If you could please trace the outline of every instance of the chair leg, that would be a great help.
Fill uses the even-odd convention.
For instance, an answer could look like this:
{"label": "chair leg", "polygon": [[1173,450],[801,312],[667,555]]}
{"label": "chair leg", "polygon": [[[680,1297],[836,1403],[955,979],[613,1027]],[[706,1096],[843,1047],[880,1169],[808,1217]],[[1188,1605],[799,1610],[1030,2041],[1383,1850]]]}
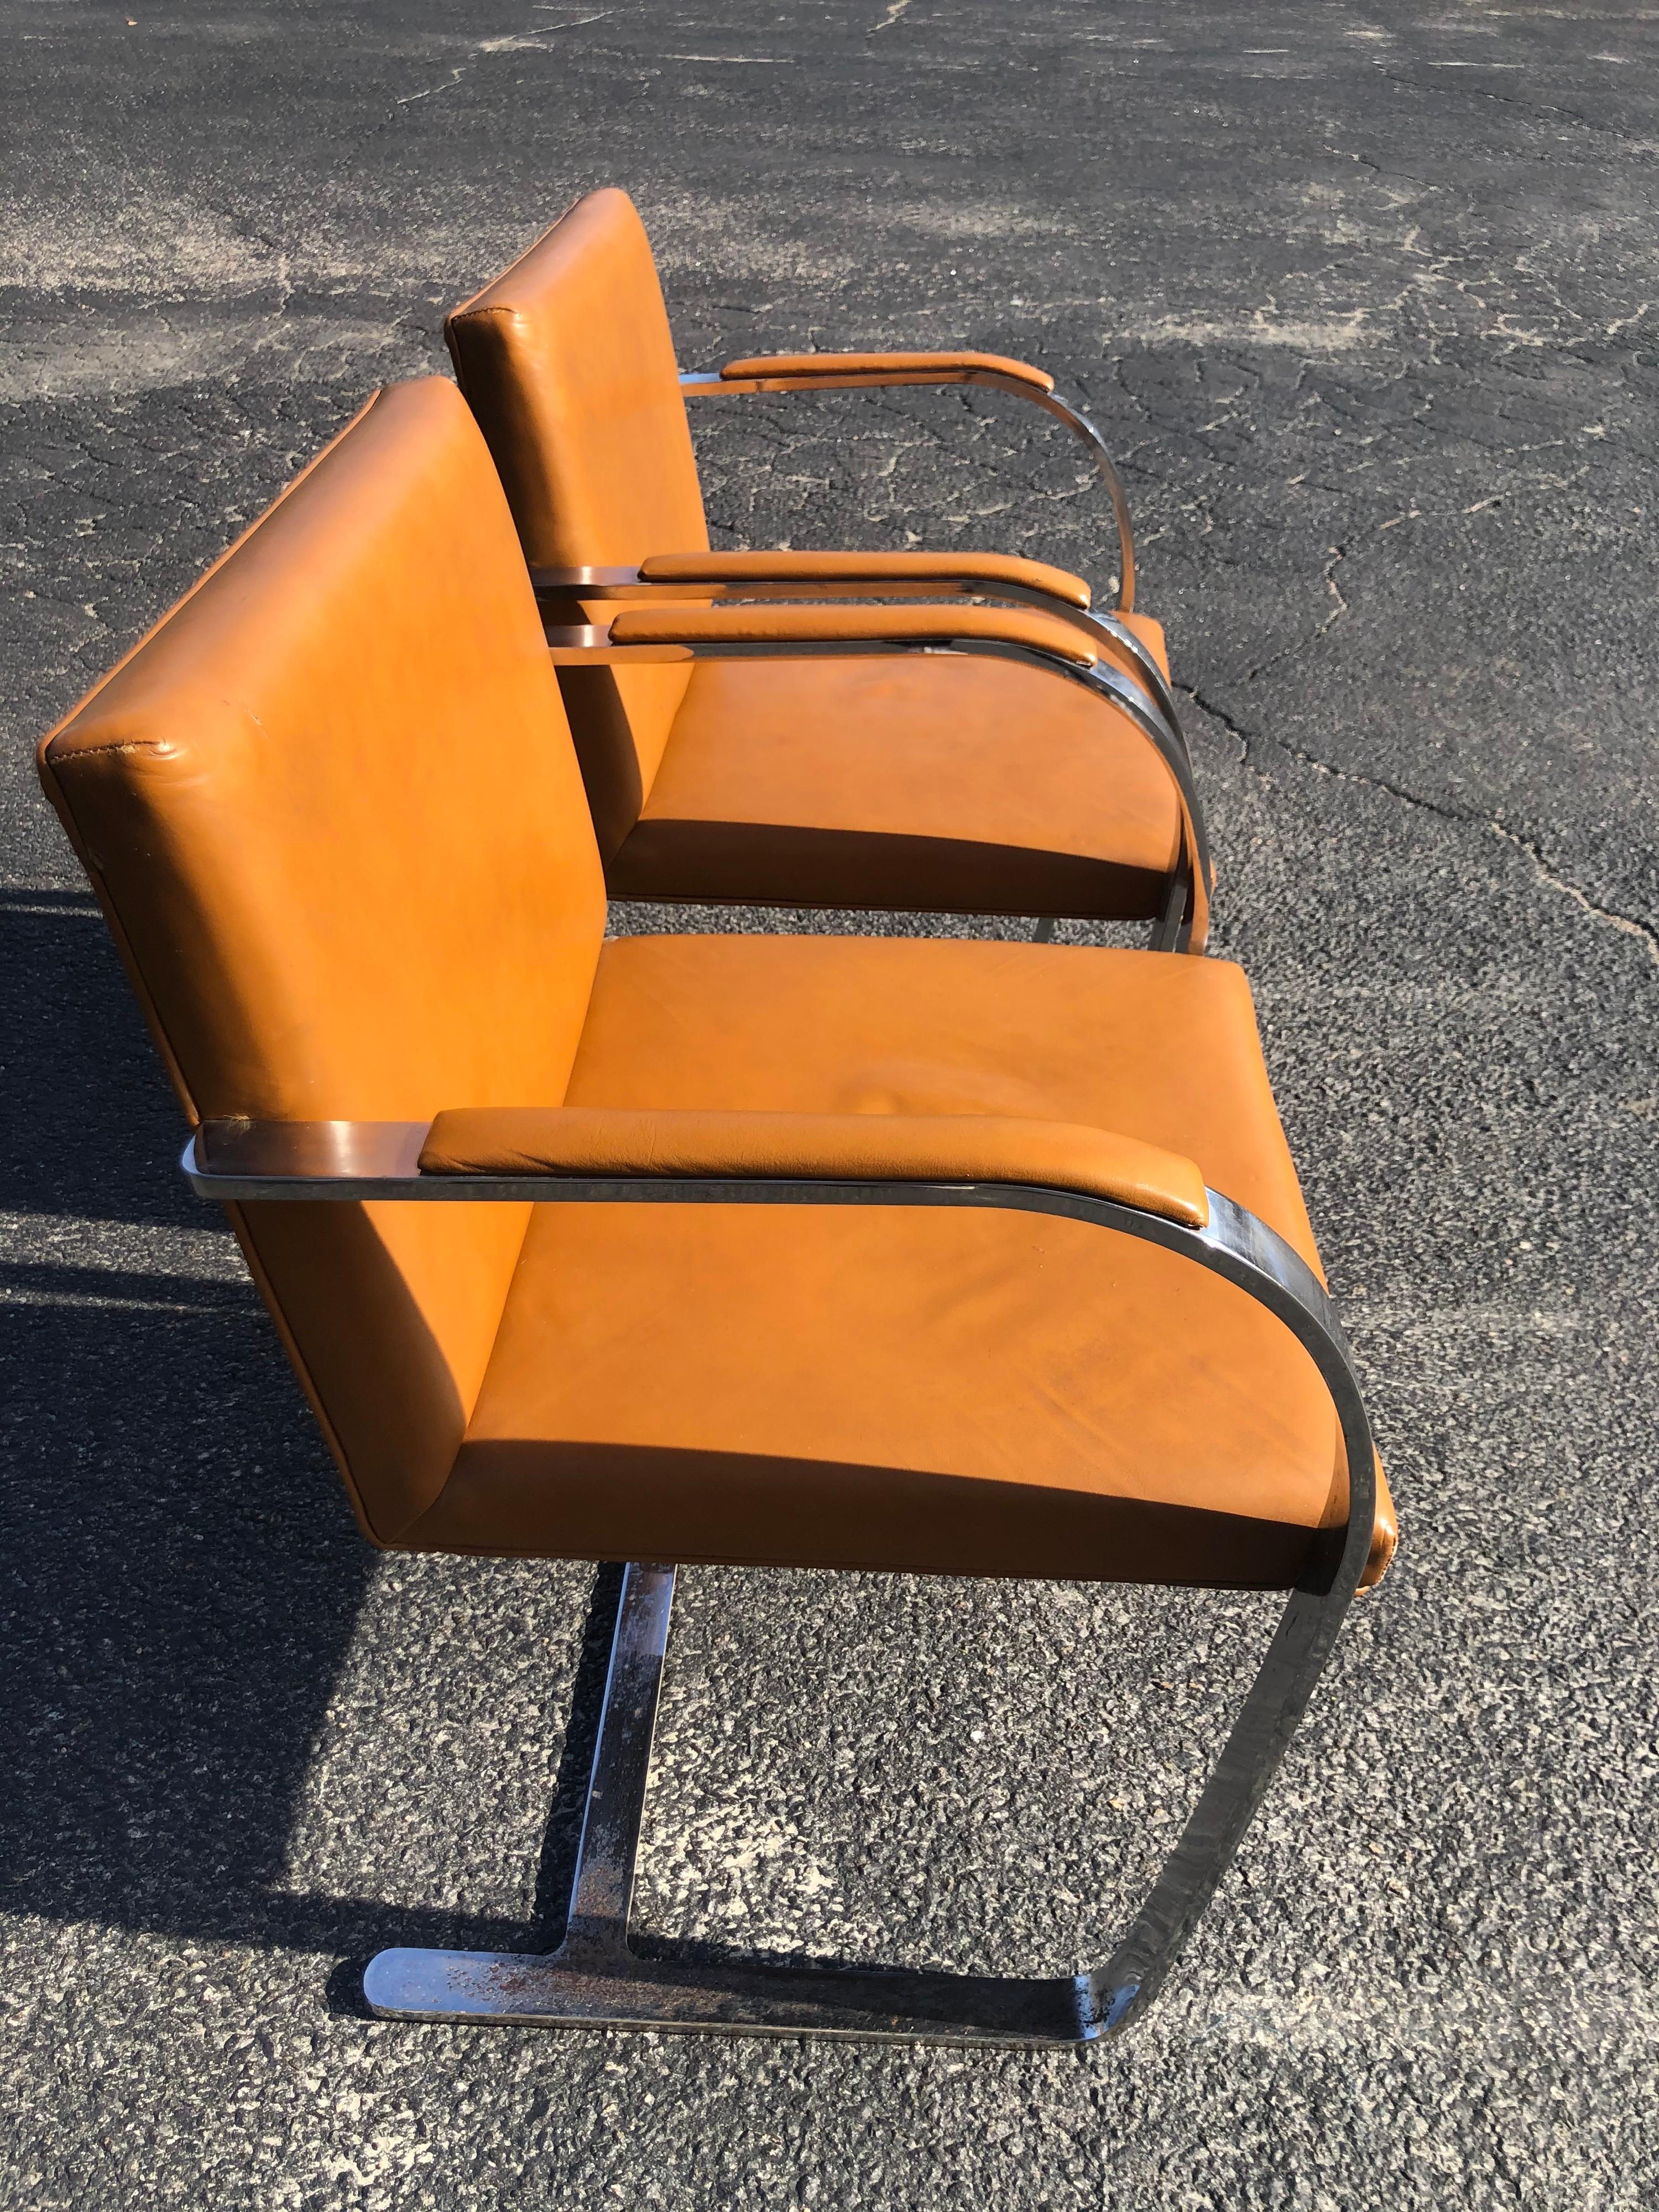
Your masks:
{"label": "chair leg", "polygon": [[1334,1580],[1343,1532],[1322,1541],[1287,1607],[1260,1672],[1185,1830],[1129,1931],[1103,1967],[1064,1978],[1007,1978],[749,1962],[722,1964],[640,1957],[628,1943],[629,1913],[675,1577],[673,1567],[633,1565],[626,1568],[564,1941],[546,1954],[392,1949],[374,1957],[363,1977],[368,2004],[382,2017],[507,2024],[837,2037],[959,2045],[1049,2045],[1092,2042],[1121,2030],[1151,2000],[1207,1903],[1280,1759],[1326,1661],[1352,1591]]}
{"label": "chair leg", "polygon": [[1191,934],[1190,895],[1191,879],[1185,867],[1177,867],[1172,873],[1160,911],[1153,921],[1147,949],[1157,951],[1186,951]]}

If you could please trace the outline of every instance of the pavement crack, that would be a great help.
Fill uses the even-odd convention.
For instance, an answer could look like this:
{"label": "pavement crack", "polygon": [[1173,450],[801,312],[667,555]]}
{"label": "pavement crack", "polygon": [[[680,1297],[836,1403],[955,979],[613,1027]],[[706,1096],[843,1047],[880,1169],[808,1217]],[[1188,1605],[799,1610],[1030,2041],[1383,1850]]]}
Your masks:
{"label": "pavement crack", "polygon": [[[1328,548],[1328,557],[1322,576],[1322,584],[1335,603],[1310,634],[1294,640],[1247,671],[1243,680],[1248,684],[1312,647],[1351,609],[1336,580],[1336,570],[1348,556],[1349,545],[1346,543]],[[1248,745],[1248,736],[1241,731],[1237,732]]]}
{"label": "pavement crack", "polygon": [[[471,47],[472,58],[513,52],[527,51],[545,53],[550,50],[541,42],[605,19],[614,11],[607,9],[550,26],[476,41]],[[451,68],[447,79],[416,93],[396,98],[395,106],[415,104],[449,90],[463,81],[473,66],[473,59]]]}
{"label": "pavement crack", "polygon": [[1243,765],[1254,768],[1253,748],[1264,741],[1321,774],[1338,781],[1382,792],[1406,806],[1427,812],[1449,823],[1483,831],[1517,850],[1531,862],[1541,884],[1574,902],[1590,919],[1641,944],[1651,965],[1659,969],[1659,931],[1644,921],[1595,900],[1562,871],[1538,842],[1516,832],[1503,822],[1434,800],[1386,778],[1338,766],[1289,739],[1247,726],[1195,685],[1180,687],[1203,713],[1218,723],[1239,742]]}
{"label": "pavement crack", "polygon": [[1608,136],[1623,143],[1629,150],[1650,151],[1644,143],[1634,139],[1617,125],[1600,120],[1577,110],[1550,104],[1535,104],[1474,82],[1426,82],[1378,63],[1374,65],[1387,81],[1414,92],[1452,99],[1479,98],[1524,114],[1539,122],[1559,120],[1586,131]]}
{"label": "pavement crack", "polygon": [[1643,921],[1595,901],[1578,885],[1560,873],[1536,842],[1522,836],[1494,818],[1483,825],[1493,835],[1522,852],[1531,860],[1542,883],[1569,898],[1591,918],[1643,944],[1650,963],[1659,969],[1659,933]]}
{"label": "pavement crack", "polygon": [[1177,687],[1208,717],[1221,725],[1240,744],[1242,759],[1248,763],[1251,744],[1255,741],[1255,734],[1248,730],[1231,714],[1195,685],[1183,685]]}
{"label": "pavement crack", "polygon": [[399,106],[414,104],[450,89],[461,81],[465,73],[465,67],[455,67],[451,70],[447,79],[439,83],[411,94],[398,97],[394,104]]}

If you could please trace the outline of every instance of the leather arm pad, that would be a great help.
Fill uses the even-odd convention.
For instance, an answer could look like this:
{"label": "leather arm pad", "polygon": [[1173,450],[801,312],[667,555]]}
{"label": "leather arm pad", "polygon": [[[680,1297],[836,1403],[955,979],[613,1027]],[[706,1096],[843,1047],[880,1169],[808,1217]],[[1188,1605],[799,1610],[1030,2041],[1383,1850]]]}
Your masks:
{"label": "leather arm pad", "polygon": [[972,351],[924,352],[817,353],[743,357],[725,363],[719,373],[723,382],[761,379],[787,381],[809,386],[815,381],[866,376],[872,382],[901,380],[955,381],[980,371],[1015,380],[1047,394],[1054,390],[1054,378],[1036,367],[1004,356]]}
{"label": "leather arm pad", "polygon": [[1207,1224],[1210,1208],[1203,1177],[1193,1161],[1128,1137],[1075,1124],[1002,1117],[526,1108],[451,1109],[436,1115],[419,1158],[422,1174],[634,1176],[661,1177],[769,1177],[863,1182],[996,1182],[1063,1189],[1110,1200],[1198,1228]]}
{"label": "leather arm pad", "polygon": [[1092,666],[1098,655],[1085,635],[1059,617],[1032,611],[956,605],[945,607],[831,607],[793,605],[690,606],[672,604],[660,608],[629,606],[612,617],[609,640],[615,647],[661,645],[882,643],[927,645],[971,640],[1024,647],[1084,667]]}
{"label": "leather arm pad", "polygon": [[1091,607],[1091,588],[1084,580],[1047,564],[1022,558],[987,553],[745,550],[727,552],[652,555],[640,563],[639,574],[644,581],[682,584],[801,583],[879,590],[883,584],[936,583],[1016,586],[1037,591],[1083,611]]}

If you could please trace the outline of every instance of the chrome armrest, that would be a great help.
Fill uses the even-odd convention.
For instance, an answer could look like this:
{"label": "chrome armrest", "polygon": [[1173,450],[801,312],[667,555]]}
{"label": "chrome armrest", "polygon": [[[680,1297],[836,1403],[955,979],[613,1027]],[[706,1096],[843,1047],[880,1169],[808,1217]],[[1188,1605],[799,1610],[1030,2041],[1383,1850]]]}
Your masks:
{"label": "chrome armrest", "polygon": [[1088,449],[1111,501],[1119,548],[1119,582],[1116,612],[1133,611],[1136,575],[1133,530],[1126,492],[1103,436],[1085,412],[1060,395],[1030,380],[983,368],[957,369],[866,371],[804,380],[799,377],[725,377],[717,370],[680,371],[680,388],[687,398],[878,388],[898,386],[975,386],[1003,391],[1036,406],[1060,422]]}
{"label": "chrome armrest", "polygon": [[863,598],[937,599],[958,598],[978,605],[999,601],[1031,605],[1071,623],[1130,668],[1174,732],[1183,752],[1190,753],[1173,691],[1156,657],[1115,611],[1105,613],[1083,607],[1039,586],[1008,580],[972,577],[838,579],[751,578],[732,581],[649,578],[636,566],[577,566],[556,568],[536,564],[529,571],[538,600],[554,602],[683,603],[804,602]]}

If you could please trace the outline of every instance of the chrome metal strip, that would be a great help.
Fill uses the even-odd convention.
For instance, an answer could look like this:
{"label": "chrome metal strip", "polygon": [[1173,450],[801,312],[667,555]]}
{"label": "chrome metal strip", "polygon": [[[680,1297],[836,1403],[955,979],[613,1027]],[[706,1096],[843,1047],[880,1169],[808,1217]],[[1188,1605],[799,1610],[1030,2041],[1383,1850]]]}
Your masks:
{"label": "chrome metal strip", "polygon": [[1111,501],[1118,540],[1120,568],[1116,611],[1121,614],[1133,611],[1136,574],[1133,529],[1126,493],[1103,436],[1087,416],[1055,392],[1045,392],[1027,381],[982,369],[869,372],[839,376],[725,379],[714,371],[681,371],[678,383],[684,397],[714,397],[759,393],[796,393],[905,386],[976,386],[1003,391],[1036,405],[1065,425],[1090,451]]}
{"label": "chrome metal strip", "polygon": [[642,578],[637,568],[574,568],[557,569],[532,566],[530,577],[539,599],[558,601],[580,598],[594,602],[714,604],[963,599],[980,605],[1003,602],[1030,605],[1073,624],[1110,654],[1124,657],[1189,753],[1173,691],[1155,655],[1119,615],[1079,607],[1036,585],[973,577],[831,579],[764,579],[687,581]]}
{"label": "chrome metal strip", "polygon": [[638,1846],[676,1577],[672,1565],[632,1564],[625,1569],[599,1729],[591,1765],[576,1866],[562,1951],[571,1960],[590,1956],[596,1966],[607,1954],[625,1954]]}
{"label": "chrome metal strip", "polygon": [[1112,506],[1119,545],[1120,578],[1115,611],[1125,614],[1133,611],[1136,584],[1136,565],[1132,522],[1126,490],[1102,434],[1088,416],[1056,392],[1043,393],[1024,386],[1018,395],[1024,397],[1068,428],[1075,437],[1090,450]]}

